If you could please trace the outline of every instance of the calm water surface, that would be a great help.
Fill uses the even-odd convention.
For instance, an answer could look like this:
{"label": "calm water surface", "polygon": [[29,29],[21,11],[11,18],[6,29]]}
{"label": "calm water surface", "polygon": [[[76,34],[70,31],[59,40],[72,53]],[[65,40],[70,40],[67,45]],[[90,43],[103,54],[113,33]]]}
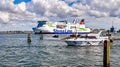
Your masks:
{"label": "calm water surface", "polygon": [[[0,67],[103,67],[103,46],[92,46],[88,47],[72,46],[67,46],[67,44],[66,43],[62,41],[57,41],[47,39],[50,38],[50,35],[44,35],[44,40],[40,40],[40,35],[38,35],[32,34],[32,41],[31,43],[27,43],[27,34],[0,34]],[[111,47],[111,61],[110,63],[111,67],[120,67],[120,41],[114,41]],[[119,35],[120,35],[120,34],[116,34]]]}

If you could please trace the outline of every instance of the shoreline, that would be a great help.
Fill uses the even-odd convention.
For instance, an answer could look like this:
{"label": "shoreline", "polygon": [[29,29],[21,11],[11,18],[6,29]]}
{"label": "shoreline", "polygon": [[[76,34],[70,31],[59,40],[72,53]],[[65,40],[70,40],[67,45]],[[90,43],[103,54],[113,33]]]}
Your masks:
{"label": "shoreline", "polygon": [[[34,31],[0,31],[0,34],[34,34]],[[96,32],[97,30],[97,32],[101,30],[96,29],[95,29],[93,30],[92,31],[92,32]],[[107,33],[107,30],[102,30],[104,33]],[[116,33],[120,33],[120,29],[119,31],[116,31]],[[111,32],[110,31],[110,33],[111,33]]]}
{"label": "shoreline", "polygon": [[0,34],[33,34],[35,32],[31,31],[0,31]]}

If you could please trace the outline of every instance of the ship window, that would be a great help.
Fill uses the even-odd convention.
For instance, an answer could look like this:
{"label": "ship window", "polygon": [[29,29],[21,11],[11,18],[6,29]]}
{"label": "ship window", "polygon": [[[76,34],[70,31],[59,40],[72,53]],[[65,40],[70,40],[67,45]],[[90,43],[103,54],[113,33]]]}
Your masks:
{"label": "ship window", "polygon": [[67,26],[65,25],[56,25],[56,27],[60,29],[63,29]]}
{"label": "ship window", "polygon": [[84,38],[93,39],[98,39],[94,36],[80,36],[80,38]]}
{"label": "ship window", "polygon": [[75,29],[75,26],[71,26],[70,29]]}
{"label": "ship window", "polygon": [[89,36],[86,38],[92,39],[96,39],[96,37],[94,36]]}

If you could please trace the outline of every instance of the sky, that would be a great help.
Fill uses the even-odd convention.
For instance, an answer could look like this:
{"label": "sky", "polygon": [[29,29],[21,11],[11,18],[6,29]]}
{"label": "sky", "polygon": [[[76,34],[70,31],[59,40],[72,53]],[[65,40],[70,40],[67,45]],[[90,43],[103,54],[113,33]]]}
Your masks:
{"label": "sky", "polygon": [[18,4],[22,2],[26,2],[25,3],[32,1],[30,0],[14,0],[13,4],[14,2],[14,4]]}
{"label": "sky", "polygon": [[57,21],[66,20],[69,22],[72,22],[76,17],[79,23],[81,19],[85,18],[85,23],[87,27],[92,28],[96,28],[109,29],[112,25],[112,21],[115,28],[116,29],[120,29],[120,0],[0,0],[0,31],[19,31],[32,30],[32,28],[37,26],[37,21],[42,19],[46,19],[51,21],[53,22]]}

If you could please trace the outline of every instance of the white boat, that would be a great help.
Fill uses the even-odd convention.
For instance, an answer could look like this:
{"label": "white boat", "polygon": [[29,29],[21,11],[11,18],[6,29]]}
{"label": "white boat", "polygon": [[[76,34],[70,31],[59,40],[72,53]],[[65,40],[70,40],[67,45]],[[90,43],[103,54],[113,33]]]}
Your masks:
{"label": "white boat", "polygon": [[[82,34],[89,33],[91,30],[90,29],[85,27],[84,19],[82,19],[80,23],[76,23],[76,20],[72,21],[75,23],[68,23],[64,21],[60,22],[61,21],[57,22],[53,22],[55,23],[48,21],[38,21],[38,26],[33,28],[33,31],[36,33],[46,33],[59,34],[72,34],[76,32],[76,30],[78,34]],[[76,29],[75,30],[75,28],[76,28]]]}
{"label": "white boat", "polygon": [[108,37],[106,36],[101,36],[101,30],[100,32],[96,34],[94,33],[85,34],[74,36],[72,36],[64,38],[64,41],[69,45],[77,45],[81,46],[92,45],[102,45],[105,40],[108,40]]}

